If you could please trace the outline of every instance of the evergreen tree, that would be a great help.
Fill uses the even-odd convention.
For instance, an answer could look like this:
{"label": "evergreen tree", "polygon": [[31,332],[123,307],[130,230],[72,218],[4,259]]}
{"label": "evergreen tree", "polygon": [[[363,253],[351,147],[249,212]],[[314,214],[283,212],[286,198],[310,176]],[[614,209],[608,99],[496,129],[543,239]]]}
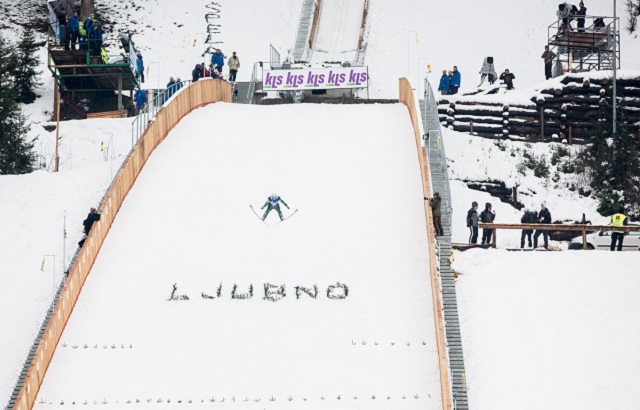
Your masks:
{"label": "evergreen tree", "polygon": [[29,130],[26,120],[21,111],[18,101],[18,92],[16,88],[13,73],[15,73],[17,59],[13,52],[13,46],[0,35],[0,174],[21,174],[31,172],[35,161],[35,156],[33,152],[33,142],[26,142],[26,135]]}
{"label": "evergreen tree", "polygon": [[32,30],[28,29],[24,29],[22,37],[17,47],[16,60],[16,64],[14,76],[15,86],[17,90],[19,102],[30,104],[36,99],[35,87],[42,85],[38,80],[38,76],[42,73],[38,70],[39,60],[36,54],[39,48],[34,39]]}
{"label": "evergreen tree", "polygon": [[636,32],[638,27],[637,26],[638,17],[640,16],[640,0],[626,0],[627,22],[626,29],[630,35]]}
{"label": "evergreen tree", "polygon": [[591,185],[599,202],[598,212],[603,215],[610,215],[616,212],[621,205],[625,206],[630,214],[640,215],[640,135],[631,131],[625,121],[624,114],[623,99],[619,103],[617,111],[617,129],[614,135],[612,131],[613,120],[612,109],[608,103],[609,97],[601,107],[599,118],[594,128],[591,139],[586,151],[588,164],[591,169]]}

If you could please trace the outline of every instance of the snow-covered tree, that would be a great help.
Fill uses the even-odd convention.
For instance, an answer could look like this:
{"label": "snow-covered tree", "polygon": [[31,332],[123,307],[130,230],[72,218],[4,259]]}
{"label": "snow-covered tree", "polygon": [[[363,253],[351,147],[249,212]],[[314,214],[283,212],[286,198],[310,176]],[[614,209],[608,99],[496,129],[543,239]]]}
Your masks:
{"label": "snow-covered tree", "polygon": [[587,162],[591,169],[591,182],[595,195],[599,202],[598,212],[604,215],[610,215],[616,212],[621,205],[626,207],[630,215],[640,216],[640,134],[631,130],[626,123],[624,115],[624,107],[622,101],[618,105],[616,134],[612,133],[613,118],[611,106],[607,103],[602,106],[599,118],[586,151],[587,157]]}
{"label": "snow-covered tree", "polygon": [[16,59],[16,63],[14,79],[19,101],[23,103],[31,103],[35,100],[36,96],[34,89],[41,84],[38,80],[38,76],[42,73],[38,70],[39,60],[36,53],[39,47],[35,42],[32,30],[24,29],[22,38],[17,46]]}
{"label": "snow-covered tree", "polygon": [[26,137],[29,128],[18,102],[18,93],[15,83],[16,57],[13,50],[13,46],[0,34],[0,174],[20,174],[32,172],[35,159],[32,142],[27,142]]}
{"label": "snow-covered tree", "polygon": [[626,0],[627,22],[626,28],[629,33],[632,34],[636,32],[638,28],[637,22],[640,15],[640,0]]}

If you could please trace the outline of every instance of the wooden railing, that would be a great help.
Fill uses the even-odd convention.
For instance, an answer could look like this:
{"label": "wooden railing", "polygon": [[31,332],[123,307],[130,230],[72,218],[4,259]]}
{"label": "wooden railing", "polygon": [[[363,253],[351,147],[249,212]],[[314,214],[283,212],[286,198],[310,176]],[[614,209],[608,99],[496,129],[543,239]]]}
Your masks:
{"label": "wooden railing", "polygon": [[13,408],[17,410],[26,410],[32,408],[45,375],[63,331],[67,323],[87,277],[111,226],[125,198],[150,155],[182,118],[198,107],[217,102],[231,102],[232,90],[231,84],[217,80],[201,80],[183,89],[167,106],[162,108],[135,145],[114,179],[104,198],[100,209],[101,219],[93,225],[84,245],[70,270],[68,277],[38,346],[17,399]]}
{"label": "wooden railing", "polygon": [[[423,200],[426,224],[425,228],[427,233],[429,249],[430,277],[435,325],[436,340],[439,363],[441,391],[443,410],[451,410],[451,395],[448,363],[445,340],[443,310],[441,302],[438,275],[438,257],[436,253],[436,241],[433,226],[432,212],[428,201]],[[413,126],[422,179],[423,197],[432,197],[429,179],[429,172],[426,151],[422,144],[419,122],[414,95],[411,85],[406,78],[401,78],[399,85],[399,101],[407,106]]]}
{"label": "wooden railing", "polygon": [[312,50],[314,44],[317,31],[317,29],[319,22],[321,7],[322,0],[317,0],[316,6],[314,12],[314,16],[312,22],[311,30],[308,42],[309,49]]}
{"label": "wooden railing", "polygon": [[636,225],[630,225],[618,227],[614,227],[609,225],[565,224],[506,224],[484,223],[479,223],[478,225],[479,229],[490,229],[494,230],[492,240],[492,248],[496,248],[496,236],[498,229],[525,230],[564,231],[572,231],[581,232],[583,249],[587,249],[587,243],[586,236],[588,231],[612,231],[612,230],[628,232],[633,231],[640,231],[640,226]]}

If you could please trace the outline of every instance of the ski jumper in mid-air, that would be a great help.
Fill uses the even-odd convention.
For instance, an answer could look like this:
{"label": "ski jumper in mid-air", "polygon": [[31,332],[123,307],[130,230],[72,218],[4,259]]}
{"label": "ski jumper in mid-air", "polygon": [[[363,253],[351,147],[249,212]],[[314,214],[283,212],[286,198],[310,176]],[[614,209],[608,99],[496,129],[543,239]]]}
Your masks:
{"label": "ski jumper in mid-air", "polygon": [[264,205],[260,208],[262,209],[267,208],[261,220],[265,220],[268,214],[274,209],[275,209],[279,216],[281,221],[283,220],[283,216],[279,204],[280,202],[285,205],[289,209],[290,209],[284,200],[275,193],[268,197],[268,198]]}

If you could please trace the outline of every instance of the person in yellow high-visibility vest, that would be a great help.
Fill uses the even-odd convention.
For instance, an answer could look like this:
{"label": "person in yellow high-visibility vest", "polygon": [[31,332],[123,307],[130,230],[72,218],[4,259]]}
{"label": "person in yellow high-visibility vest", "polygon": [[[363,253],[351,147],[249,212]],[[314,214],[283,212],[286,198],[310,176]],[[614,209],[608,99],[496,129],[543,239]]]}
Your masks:
{"label": "person in yellow high-visibility vest", "polygon": [[616,241],[617,243],[617,250],[620,251],[622,250],[624,235],[625,235],[624,231],[620,230],[615,230],[615,227],[619,227],[628,225],[628,217],[624,213],[624,209],[622,206],[617,214],[612,215],[611,224],[614,228],[612,235],[611,243],[610,247],[610,251],[614,251],[616,247]]}

